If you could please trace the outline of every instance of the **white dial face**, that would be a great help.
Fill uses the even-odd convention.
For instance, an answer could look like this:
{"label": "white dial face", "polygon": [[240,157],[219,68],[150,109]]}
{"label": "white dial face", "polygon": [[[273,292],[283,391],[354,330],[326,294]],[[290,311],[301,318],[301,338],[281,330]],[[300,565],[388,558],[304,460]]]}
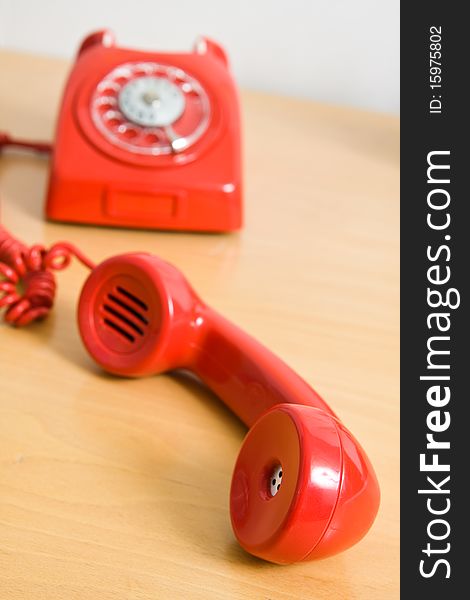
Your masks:
{"label": "white dial face", "polygon": [[148,127],[163,127],[171,125],[183,114],[185,106],[184,96],[179,87],[166,78],[153,76],[138,77],[126,84],[119,93],[118,104],[121,111],[131,122]]}
{"label": "white dial face", "polygon": [[106,75],[97,85],[91,97],[91,115],[95,126],[109,142],[118,147],[137,154],[153,155],[178,154],[192,147],[207,131],[211,115],[211,108],[208,95],[202,85],[194,78],[178,67],[151,62],[132,62],[119,65]]}

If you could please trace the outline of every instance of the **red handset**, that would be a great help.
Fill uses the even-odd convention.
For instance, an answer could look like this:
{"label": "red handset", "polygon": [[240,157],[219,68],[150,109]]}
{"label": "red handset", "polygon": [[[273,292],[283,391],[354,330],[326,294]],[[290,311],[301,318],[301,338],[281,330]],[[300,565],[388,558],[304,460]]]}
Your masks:
{"label": "red handset", "polygon": [[272,562],[286,563],[328,556],[349,547],[365,535],[374,520],[379,504],[379,488],[374,472],[362,448],[320,397],[282,361],[248,335],[207,306],[197,295],[179,271],[159,258],[148,254],[129,254],[109,259],[97,267],[73,245],[62,241],[47,249],[39,244],[29,248],[0,227],[0,308],[5,307],[5,321],[20,326],[44,317],[52,307],[56,285],[52,271],[66,267],[74,255],[92,271],[81,293],[78,316],[82,338],[91,355],[109,372],[127,376],[140,376],[175,369],[192,369],[251,428],[244,441],[233,474],[230,498],[232,525],[240,544],[249,552]]}
{"label": "red handset", "polygon": [[188,369],[196,374],[251,428],[244,441],[234,469],[230,497],[232,526],[239,543],[250,553],[276,563],[289,563],[332,555],[349,547],[363,537],[373,523],[379,504],[379,488],[374,471],[363,449],[318,394],[282,361],[259,343],[205,304],[175,267],[152,255],[140,253],[123,255],[106,260],[93,270],[85,284],[79,301],[78,318],[82,340],[93,358],[107,371],[123,376],[142,376],[174,369]]}

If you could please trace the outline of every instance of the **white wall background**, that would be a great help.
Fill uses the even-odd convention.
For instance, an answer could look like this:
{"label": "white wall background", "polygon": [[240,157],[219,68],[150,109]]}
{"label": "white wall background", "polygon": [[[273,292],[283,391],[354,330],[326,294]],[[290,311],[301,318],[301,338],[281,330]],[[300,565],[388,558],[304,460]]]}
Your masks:
{"label": "white wall background", "polygon": [[197,34],[212,36],[227,48],[239,86],[308,98],[325,102],[395,113],[399,110],[399,0],[234,0],[230,2],[218,0],[0,0],[0,48],[16,49],[64,57],[72,57],[82,37],[90,31],[104,27],[114,29],[119,45],[160,50],[189,50]]}

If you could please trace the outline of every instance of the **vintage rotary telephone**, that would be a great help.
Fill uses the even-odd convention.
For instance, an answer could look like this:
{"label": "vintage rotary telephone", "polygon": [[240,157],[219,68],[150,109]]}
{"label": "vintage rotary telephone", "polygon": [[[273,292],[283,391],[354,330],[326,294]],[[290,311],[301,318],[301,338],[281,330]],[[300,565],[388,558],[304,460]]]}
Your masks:
{"label": "vintage rotary telephone", "polygon": [[[222,47],[208,38],[200,38],[192,52],[171,54],[124,49],[115,45],[113,34],[108,29],[92,33],[82,42],[63,95],[53,147],[45,215],[51,220],[131,227],[182,230],[227,231],[239,229],[242,223],[240,120],[237,90],[228,66],[228,59]],[[0,134],[0,145],[26,145]],[[30,147],[50,151],[51,145],[31,143]]]}
{"label": "vintage rotary telephone", "polygon": [[47,250],[41,246],[26,247],[0,226],[0,273],[4,278],[0,285],[0,307],[5,306],[7,322],[20,325],[45,316],[52,306],[55,289],[53,270],[66,267],[73,254],[92,270],[82,290],[78,307],[78,321],[81,337],[89,353],[106,371],[126,377],[146,376],[176,369],[190,370],[206,383],[249,428],[234,468],[230,496],[230,508],[233,530],[242,547],[249,552],[266,560],[281,564],[329,556],[349,547],[362,538],[373,523],[379,504],[379,488],[374,471],[363,449],[328,406],[312,388],[283,362],[259,343],[205,304],[198,296],[178,269],[155,256],[143,252],[112,257],[96,266],[72,245],[62,242]]}

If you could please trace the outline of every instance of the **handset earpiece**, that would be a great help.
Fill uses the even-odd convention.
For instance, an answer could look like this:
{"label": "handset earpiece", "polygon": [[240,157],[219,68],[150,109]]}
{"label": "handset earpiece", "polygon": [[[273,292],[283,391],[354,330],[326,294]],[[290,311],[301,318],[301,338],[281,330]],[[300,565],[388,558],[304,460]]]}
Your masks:
{"label": "handset earpiece", "polygon": [[251,428],[244,441],[235,465],[230,495],[231,520],[236,537],[245,550],[264,559],[281,564],[328,556],[348,548],[364,536],[374,521],[379,505],[379,488],[374,471],[363,449],[316,392],[280,359],[247,334],[210,308],[201,300],[179,270],[153,255],[140,253],[123,255],[106,260],[93,270],[82,290],[78,311],[79,328],[84,343],[93,358],[108,372],[126,376],[140,376],[177,369],[191,369]]}
{"label": "handset earpiece", "polygon": [[91,272],[81,292],[78,310],[79,327],[82,339],[91,356],[107,371],[119,375],[134,377],[154,374],[183,367],[189,362],[197,327],[197,313],[198,299],[184,277],[176,268],[153,255],[141,253],[113,257],[100,264]]}

